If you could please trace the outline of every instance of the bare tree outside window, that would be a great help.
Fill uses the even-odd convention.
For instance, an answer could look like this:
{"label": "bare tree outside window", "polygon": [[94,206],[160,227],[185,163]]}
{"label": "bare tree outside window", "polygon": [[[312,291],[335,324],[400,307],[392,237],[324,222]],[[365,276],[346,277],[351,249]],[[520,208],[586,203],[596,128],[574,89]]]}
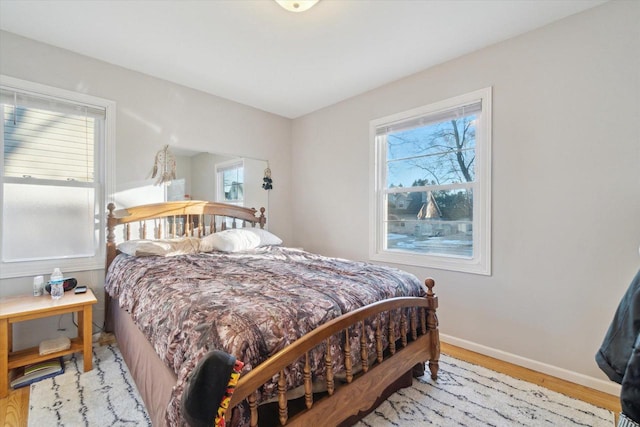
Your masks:
{"label": "bare tree outside window", "polygon": [[[472,226],[472,193],[465,188],[454,190],[441,187],[453,184],[471,183],[474,179],[475,141],[475,115],[472,115],[387,134],[387,163],[389,188],[407,188],[407,203],[398,203],[390,198],[388,204],[389,219],[388,228],[388,248],[405,249],[426,252],[444,252],[454,255],[471,257],[473,249],[471,236]],[[413,226],[408,229],[399,225],[408,221],[413,222]]]}

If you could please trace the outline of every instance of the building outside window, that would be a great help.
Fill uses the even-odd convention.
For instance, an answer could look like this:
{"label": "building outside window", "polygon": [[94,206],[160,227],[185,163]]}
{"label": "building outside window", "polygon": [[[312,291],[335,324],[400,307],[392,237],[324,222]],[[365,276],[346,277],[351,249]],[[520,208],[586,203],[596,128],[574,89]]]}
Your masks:
{"label": "building outside window", "polygon": [[371,121],[373,175],[372,180],[372,209],[370,258],[375,260],[490,275],[490,227],[491,89],[487,88],[430,105]]}
{"label": "building outside window", "polygon": [[0,91],[0,102],[2,146],[0,164],[0,210],[3,216],[0,222],[1,240],[0,249],[1,277],[13,277],[50,272],[55,266],[67,271],[77,271],[103,268],[105,215],[107,200],[107,160],[112,154],[113,141],[112,122],[115,110],[114,102],[2,76]]}

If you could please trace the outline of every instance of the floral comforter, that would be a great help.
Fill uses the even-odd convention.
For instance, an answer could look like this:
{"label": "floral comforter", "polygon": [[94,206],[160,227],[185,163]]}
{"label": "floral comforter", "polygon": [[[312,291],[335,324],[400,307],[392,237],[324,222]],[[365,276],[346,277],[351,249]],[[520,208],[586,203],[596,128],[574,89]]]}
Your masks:
{"label": "floral comforter", "polygon": [[[347,312],[380,300],[398,296],[426,296],[426,290],[415,276],[393,268],[326,257],[284,247],[262,247],[249,252],[196,254],[171,257],[138,257],[119,255],[110,266],[105,286],[106,291],[113,297],[118,297],[120,306],[127,310],[165,364],[175,372],[178,378],[167,413],[167,421],[171,426],[183,425],[179,403],[188,375],[208,350],[220,349],[234,355],[245,363],[246,372],[300,337],[324,323]],[[289,372],[288,387],[293,388],[302,384],[302,366]],[[315,378],[323,378],[321,355],[319,350],[312,358],[312,368],[316,367]],[[266,385],[260,399],[265,400],[275,393],[276,385]],[[341,352],[335,349],[334,361],[343,362]],[[357,346],[357,331],[352,338]]]}

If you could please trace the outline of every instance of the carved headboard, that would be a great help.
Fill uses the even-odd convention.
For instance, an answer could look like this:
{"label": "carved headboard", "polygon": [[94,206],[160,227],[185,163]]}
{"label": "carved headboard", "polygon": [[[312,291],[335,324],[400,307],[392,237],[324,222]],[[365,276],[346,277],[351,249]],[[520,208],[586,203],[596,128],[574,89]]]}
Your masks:
{"label": "carved headboard", "polygon": [[235,228],[259,225],[263,229],[266,223],[265,208],[260,208],[259,215],[256,209],[220,203],[204,201],[175,201],[161,203],[143,205],[116,210],[113,203],[108,204],[107,231],[107,249],[106,266],[107,270],[117,253],[115,231],[117,226],[123,225],[123,238],[128,241],[131,237],[131,224],[138,224],[138,239],[154,239],[173,238],[185,236],[199,237],[229,228]]}

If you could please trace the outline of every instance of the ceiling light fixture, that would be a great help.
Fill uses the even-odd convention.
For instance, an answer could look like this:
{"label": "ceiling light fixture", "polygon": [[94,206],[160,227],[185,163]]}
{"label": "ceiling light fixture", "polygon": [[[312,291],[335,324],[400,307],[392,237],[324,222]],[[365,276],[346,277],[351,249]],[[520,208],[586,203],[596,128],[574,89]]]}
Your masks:
{"label": "ceiling light fixture", "polygon": [[287,10],[291,12],[302,12],[307,10],[314,6],[319,0],[275,0],[280,6]]}

